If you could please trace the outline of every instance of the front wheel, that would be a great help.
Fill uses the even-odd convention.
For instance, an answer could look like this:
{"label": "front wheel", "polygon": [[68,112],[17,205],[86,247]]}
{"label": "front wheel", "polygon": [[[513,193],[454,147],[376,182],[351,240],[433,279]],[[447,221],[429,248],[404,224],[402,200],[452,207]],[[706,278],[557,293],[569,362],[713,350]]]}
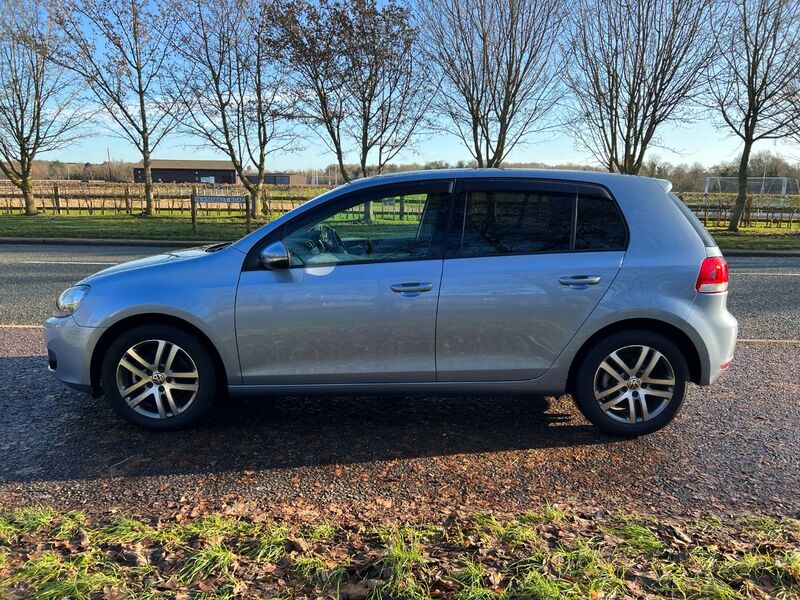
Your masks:
{"label": "front wheel", "polygon": [[576,404],[587,419],[604,432],[617,436],[633,437],[657,431],[673,420],[685,398],[689,377],[686,359],[675,343],[662,334],[644,330],[633,330],[612,334],[596,343],[588,352],[578,369],[573,392]]}
{"label": "front wheel", "polygon": [[195,422],[208,410],[217,390],[217,379],[213,360],[202,343],[188,332],[172,326],[155,324],[135,327],[123,333],[113,341],[106,352],[102,365],[101,381],[104,394],[118,414],[134,424],[152,429],[177,429]]}

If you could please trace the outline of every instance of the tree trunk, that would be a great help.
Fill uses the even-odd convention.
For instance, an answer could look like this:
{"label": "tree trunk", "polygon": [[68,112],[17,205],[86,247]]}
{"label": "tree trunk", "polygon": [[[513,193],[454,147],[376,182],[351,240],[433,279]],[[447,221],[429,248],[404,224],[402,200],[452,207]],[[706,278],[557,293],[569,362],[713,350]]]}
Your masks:
{"label": "tree trunk", "polygon": [[30,175],[26,175],[21,181],[20,186],[23,195],[25,211],[25,215],[30,216],[38,214],[35,204],[35,201],[33,187],[30,179]]}
{"label": "tree trunk", "polygon": [[149,152],[143,152],[143,168],[144,182],[145,204],[144,215],[153,215],[153,185],[151,167],[151,160]]}
{"label": "tree trunk", "polygon": [[728,231],[738,232],[741,219],[745,208],[747,196],[747,177],[749,162],[749,158],[753,142],[752,140],[746,139],[744,145],[739,167],[737,197],[728,228]]}
{"label": "tree trunk", "polygon": [[345,183],[352,181],[345,167],[343,161],[343,153],[341,149],[337,143],[336,150],[336,154],[340,172]]}
{"label": "tree trunk", "polygon": [[252,225],[251,222],[251,217],[253,200],[253,196],[252,192],[248,192],[246,198],[245,215],[246,233],[250,234]]}
{"label": "tree trunk", "polygon": [[261,194],[261,185],[255,185],[249,190],[250,202],[250,215],[253,219],[261,212],[259,207]]}

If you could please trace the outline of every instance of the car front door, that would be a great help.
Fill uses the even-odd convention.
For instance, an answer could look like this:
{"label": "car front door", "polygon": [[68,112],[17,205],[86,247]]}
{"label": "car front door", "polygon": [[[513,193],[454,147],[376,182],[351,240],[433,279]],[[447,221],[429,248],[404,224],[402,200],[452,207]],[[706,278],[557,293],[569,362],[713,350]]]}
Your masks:
{"label": "car front door", "polygon": [[279,236],[265,239],[265,244],[280,238],[290,253],[291,267],[272,271],[250,263],[241,274],[236,303],[236,330],[243,384],[318,384],[435,381],[435,323],[444,245],[452,201],[451,180],[376,187],[349,194],[287,224]]}
{"label": "car front door", "polygon": [[443,268],[437,324],[437,372],[439,381],[488,381],[533,379],[546,372],[604,295],[621,267],[628,232],[613,198],[602,188],[569,183],[529,180],[466,180],[460,182],[454,210],[454,222],[460,224],[461,235],[451,235]]}

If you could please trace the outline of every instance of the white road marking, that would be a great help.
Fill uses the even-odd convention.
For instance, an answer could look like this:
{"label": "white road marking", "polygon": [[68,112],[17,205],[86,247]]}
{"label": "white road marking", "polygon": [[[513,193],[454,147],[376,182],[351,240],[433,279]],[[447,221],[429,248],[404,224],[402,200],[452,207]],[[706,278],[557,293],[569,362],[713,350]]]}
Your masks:
{"label": "white road marking", "polygon": [[32,325],[10,324],[0,324],[0,329],[41,329],[44,327],[41,325]]}
{"label": "white road marking", "polygon": [[757,272],[749,272],[731,271],[731,274],[736,276],[743,275],[771,276],[781,277],[782,276],[789,276],[800,277],[800,273],[779,273]]}
{"label": "white road marking", "polygon": [[743,338],[745,339],[738,339],[736,343],[768,343],[772,344],[776,343],[783,344],[800,344],[800,339],[761,339],[755,338],[749,339]]}
{"label": "white road marking", "polygon": [[45,265],[49,264],[58,265],[115,265],[120,263],[114,262],[92,262],[70,261],[14,261],[18,264],[32,264]]}

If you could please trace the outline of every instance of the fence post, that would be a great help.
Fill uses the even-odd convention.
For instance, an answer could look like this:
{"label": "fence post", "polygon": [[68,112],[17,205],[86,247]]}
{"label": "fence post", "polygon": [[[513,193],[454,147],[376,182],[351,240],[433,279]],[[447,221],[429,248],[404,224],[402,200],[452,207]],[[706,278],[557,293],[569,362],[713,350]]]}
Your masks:
{"label": "fence post", "polygon": [[364,214],[363,218],[366,223],[372,223],[373,218],[373,214],[372,205],[371,201],[368,200],[364,202]]}
{"label": "fence post", "polygon": [[53,189],[53,193],[55,210],[56,214],[61,214],[60,197],[59,192],[59,188],[58,183],[54,183]]}
{"label": "fence post", "polygon": [[704,227],[708,227],[708,195],[707,188],[703,195],[704,216],[703,223]]}
{"label": "fence post", "polygon": [[132,211],[130,195],[130,187],[127,185],[125,185],[124,190],[124,196],[125,210],[126,214],[131,214]]}
{"label": "fence post", "polygon": [[190,199],[191,220],[192,230],[195,233],[197,229],[197,216],[196,205],[197,187],[193,186]]}

